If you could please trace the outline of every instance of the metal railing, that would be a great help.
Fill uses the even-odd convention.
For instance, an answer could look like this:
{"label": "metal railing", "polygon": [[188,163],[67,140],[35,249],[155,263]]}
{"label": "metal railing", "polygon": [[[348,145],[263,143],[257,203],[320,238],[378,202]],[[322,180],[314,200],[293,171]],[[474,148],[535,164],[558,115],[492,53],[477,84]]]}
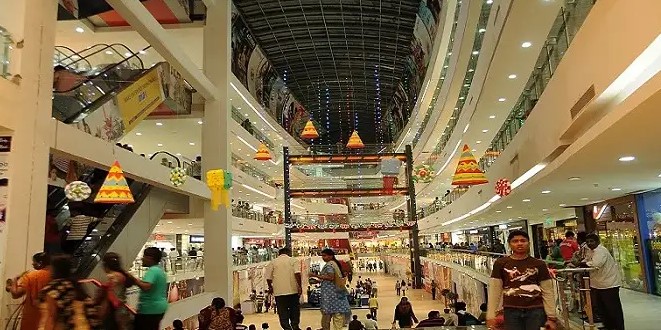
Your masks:
{"label": "metal railing", "polygon": [[275,213],[271,214],[271,215],[251,210],[247,210],[238,206],[232,206],[232,214],[233,216],[245,219],[266,222],[275,224],[278,223],[279,216]]}

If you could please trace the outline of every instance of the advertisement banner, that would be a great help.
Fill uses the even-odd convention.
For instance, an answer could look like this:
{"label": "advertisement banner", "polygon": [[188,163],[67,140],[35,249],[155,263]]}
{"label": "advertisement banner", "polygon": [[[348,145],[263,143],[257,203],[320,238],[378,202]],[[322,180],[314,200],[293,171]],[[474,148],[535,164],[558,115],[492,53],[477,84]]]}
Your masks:
{"label": "advertisement banner", "polygon": [[124,123],[125,131],[130,131],[134,129],[137,124],[147,116],[166,99],[165,98],[158,70],[150,70],[135,82],[130,85],[118,93],[116,98],[118,108]]}
{"label": "advertisement banner", "polygon": [[651,253],[653,277],[652,282],[654,284],[654,288],[653,292],[657,295],[661,295],[661,239],[653,239],[648,241],[648,245]]}
{"label": "advertisement banner", "polygon": [[[12,136],[0,136],[0,243],[3,239],[6,223],[6,219],[8,199],[8,190],[9,176],[8,178],[9,165],[8,161],[11,148]],[[4,244],[0,244],[0,248],[4,246]]]}

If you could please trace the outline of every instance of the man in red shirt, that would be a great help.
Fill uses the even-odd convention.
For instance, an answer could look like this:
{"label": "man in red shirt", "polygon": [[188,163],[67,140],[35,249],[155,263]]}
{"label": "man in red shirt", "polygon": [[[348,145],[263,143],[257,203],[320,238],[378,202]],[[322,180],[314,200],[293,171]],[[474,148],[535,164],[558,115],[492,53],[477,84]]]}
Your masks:
{"label": "man in red shirt", "polygon": [[569,262],[572,258],[574,253],[579,250],[579,246],[575,238],[575,234],[571,231],[567,231],[564,237],[566,237],[560,245],[560,251],[563,258],[565,262]]}

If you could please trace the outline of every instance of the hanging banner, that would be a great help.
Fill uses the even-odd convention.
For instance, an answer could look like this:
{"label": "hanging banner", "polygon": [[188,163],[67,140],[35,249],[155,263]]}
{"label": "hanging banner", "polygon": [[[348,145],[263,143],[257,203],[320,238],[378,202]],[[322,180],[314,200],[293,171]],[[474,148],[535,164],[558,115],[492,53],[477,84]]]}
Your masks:
{"label": "hanging banner", "polygon": [[118,93],[116,99],[120,114],[124,123],[125,131],[132,131],[139,122],[140,122],[162,103],[165,99],[160,77],[159,70],[150,70],[135,82],[130,85]]}
{"label": "hanging banner", "polygon": [[6,219],[8,199],[8,191],[9,175],[8,177],[9,165],[8,160],[11,149],[11,144],[12,136],[0,136],[0,234],[4,233],[4,229],[6,224]]}

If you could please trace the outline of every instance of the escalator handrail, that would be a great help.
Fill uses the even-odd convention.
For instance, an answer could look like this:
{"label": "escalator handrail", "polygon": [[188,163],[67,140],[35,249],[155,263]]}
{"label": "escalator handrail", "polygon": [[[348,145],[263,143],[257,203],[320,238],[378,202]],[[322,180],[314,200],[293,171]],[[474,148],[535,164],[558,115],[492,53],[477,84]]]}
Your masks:
{"label": "escalator handrail", "polygon": [[[139,53],[133,53],[132,55],[119,62],[114,64],[107,67],[103,70],[92,76],[88,77],[83,81],[69,89],[64,91],[54,91],[53,94],[63,94],[68,93],[75,90],[79,88],[85,84],[114,69],[131,59],[137,57],[140,61],[143,70],[144,70],[144,66],[141,59],[138,57]],[[148,49],[150,46],[144,49]]]}
{"label": "escalator handrail", "polygon": [[[84,279],[82,279],[77,281],[82,284],[86,284],[87,283],[92,284],[100,289],[104,289],[104,285],[99,281],[95,279],[88,278]],[[127,311],[133,315],[137,315],[137,311],[126,303],[127,302],[122,302],[122,304]]]}
{"label": "escalator handrail", "polygon": [[153,160],[157,155],[162,154],[166,154],[176,159],[177,161],[177,167],[181,167],[181,161],[178,157],[167,151],[159,151],[155,153],[148,159]]}
{"label": "escalator handrail", "polygon": [[[133,55],[139,54],[139,52],[135,53],[129,48],[125,45],[120,43],[114,43],[112,44],[99,44],[92,46],[87,49],[82,51],[79,55],[81,58],[77,60],[70,63],[69,65],[74,64],[93,55],[97,54],[110,48],[111,49],[122,57],[127,58],[121,52],[117,51],[114,47],[124,48],[125,50]],[[88,54],[82,55],[82,53],[90,50],[97,46],[103,46],[102,48],[93,52]],[[138,56],[140,63],[141,68],[144,69],[144,64]],[[151,47],[149,46],[143,49],[143,51]]]}
{"label": "escalator handrail", "polygon": [[[57,65],[62,65],[62,62],[66,60],[71,58],[76,55],[79,56],[80,60],[85,58],[79,53],[67,46],[55,46],[55,50],[60,52],[60,53],[64,55],[65,53],[59,50],[60,48],[65,49],[71,52],[72,54],[65,57],[59,60],[58,61]],[[91,70],[92,66],[90,62],[86,59],[85,60],[85,61]]]}

